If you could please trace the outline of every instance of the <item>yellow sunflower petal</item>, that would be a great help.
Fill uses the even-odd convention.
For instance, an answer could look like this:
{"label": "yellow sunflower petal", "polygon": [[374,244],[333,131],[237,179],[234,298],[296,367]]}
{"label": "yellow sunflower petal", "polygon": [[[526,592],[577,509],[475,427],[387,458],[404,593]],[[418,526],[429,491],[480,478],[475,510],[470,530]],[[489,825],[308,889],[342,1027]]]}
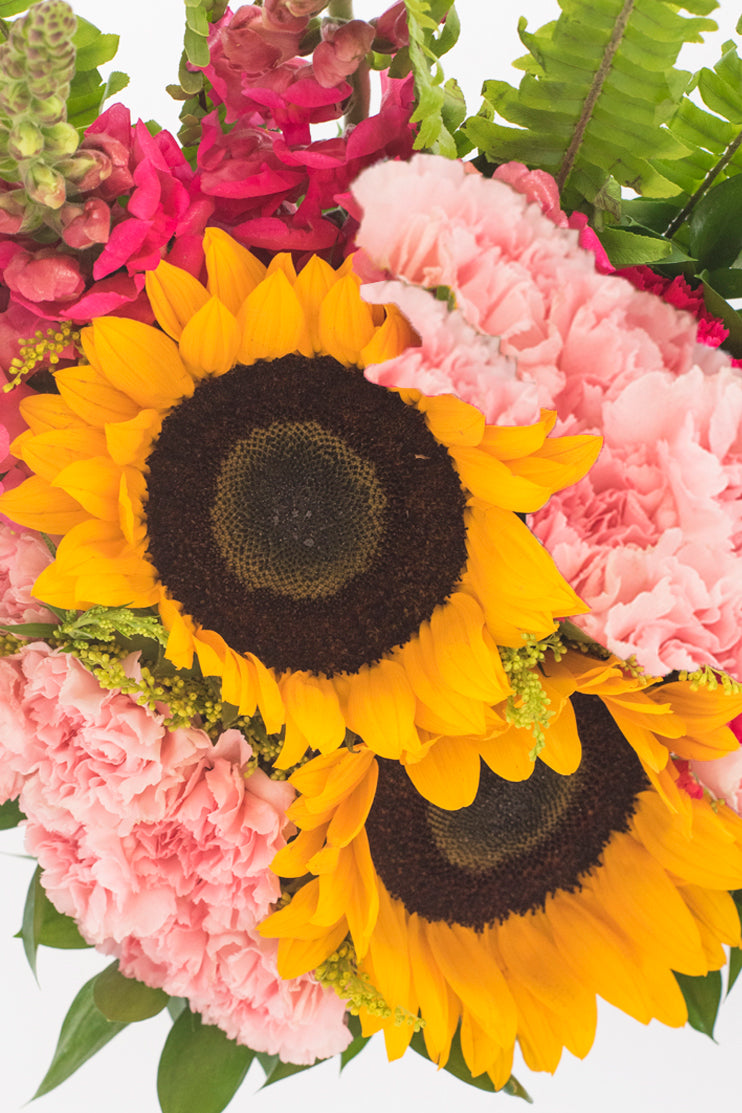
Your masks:
{"label": "yellow sunflower petal", "polygon": [[410,970],[416,995],[420,1003],[421,1013],[425,1019],[423,1034],[429,1056],[437,1065],[443,1067],[448,1060],[451,1044],[460,1015],[460,1006],[437,965],[427,938],[425,921],[414,914],[408,917],[407,938],[409,952]]}
{"label": "yellow sunflower petal", "polygon": [[477,447],[455,446],[451,452],[463,484],[474,495],[496,506],[521,513],[532,512],[541,508],[551,495],[550,488],[515,475],[509,466]]}
{"label": "yellow sunflower petal", "polygon": [[17,487],[0,494],[0,510],[16,523],[31,529],[52,534],[64,534],[74,526],[88,518],[88,514],[77,500],[65,491],[54,488],[45,480],[36,476],[32,476]]}
{"label": "yellow sunflower petal", "polygon": [[243,303],[265,276],[266,268],[255,256],[221,229],[211,227],[206,229],[203,240],[208,277],[208,292],[219,299],[235,316]]}
{"label": "yellow sunflower petal", "polygon": [[234,366],[241,343],[241,333],[234,315],[217,297],[211,297],[187,322],[183,328],[179,346],[180,355],[191,373],[197,378],[210,374],[222,375]]}
{"label": "yellow sunflower petal", "polygon": [[24,461],[36,474],[51,483],[63,468],[83,457],[94,457],[104,454],[106,450],[106,441],[101,431],[87,426],[74,426],[66,428],[50,430],[35,436],[27,434],[17,438],[11,447],[14,454]]}
{"label": "yellow sunflower petal", "polygon": [[33,434],[39,434],[55,429],[64,429],[84,424],[80,416],[73,411],[65,400],[58,394],[33,394],[20,399],[19,410],[21,415]]}
{"label": "yellow sunflower petal", "polygon": [[145,289],[157,321],[166,333],[175,340],[179,340],[186,324],[203,306],[208,299],[209,293],[196,278],[185,270],[162,260],[155,270],[147,271],[145,277]]}
{"label": "yellow sunflower petal", "polygon": [[385,320],[376,329],[370,341],[361,349],[358,360],[358,366],[362,369],[394,358],[410,347],[419,346],[420,338],[404,316],[393,306],[388,306]]}
{"label": "yellow sunflower petal", "polygon": [[438,441],[449,446],[476,446],[480,444],[485,430],[485,418],[481,411],[451,394],[445,394],[429,397],[423,397],[417,406],[425,415],[427,424]]}
{"label": "yellow sunflower petal", "polygon": [[346,712],[346,722],[371,749],[381,757],[398,758],[407,750],[414,752],[420,748],[420,740],[415,725],[415,700],[412,688],[403,668],[395,662],[384,659],[371,668],[364,666],[348,678],[348,692]]}
{"label": "yellow sunflower petal", "polygon": [[463,1010],[469,1010],[503,1047],[510,1045],[515,1038],[517,1021],[515,1005],[500,967],[487,945],[487,938],[461,926],[436,923],[427,926],[428,940],[437,964],[462,1003]]}
{"label": "yellow sunflower petal", "polygon": [[436,741],[421,760],[405,766],[407,773],[419,794],[437,807],[453,810],[469,806],[475,798],[479,785],[480,765],[479,754],[475,746],[467,740],[447,736]]}
{"label": "yellow sunflower petal", "polygon": [[315,829],[301,832],[286,846],[277,852],[271,863],[271,870],[280,877],[288,878],[295,877],[303,877],[308,871],[308,863],[324,844],[328,824],[322,824]]}
{"label": "yellow sunflower petal", "polygon": [[552,492],[558,491],[582,478],[590,469],[599,455],[603,442],[601,437],[593,435],[582,435],[578,436],[547,438],[539,449],[529,456],[511,461],[509,465],[513,474],[547,488]]}
{"label": "yellow sunflower petal", "polygon": [[357,279],[350,274],[336,282],[330,289],[321,304],[319,316],[319,336],[323,351],[332,356],[345,366],[357,365],[362,351],[373,337],[375,328],[370,307],[361,299]]}
{"label": "yellow sunflower petal", "polygon": [[86,365],[61,369],[55,373],[55,381],[62,398],[73,412],[83,421],[91,425],[102,427],[109,422],[119,422],[134,419],[139,411],[139,406],[129,395],[111,385],[109,381],[94,367]]}
{"label": "yellow sunflower petal", "polygon": [[240,362],[250,365],[259,360],[275,360],[297,350],[305,329],[304,315],[299,300],[283,272],[279,269],[262,281],[245,300],[237,315],[237,326],[243,336],[236,356]]}
{"label": "yellow sunflower petal", "polygon": [[642,843],[664,868],[688,882],[706,887],[732,890],[742,887],[742,850],[718,820],[716,815],[706,802],[693,800],[692,839],[685,837],[682,821],[677,815],[669,811],[658,797],[650,793],[643,793],[640,806],[633,819],[633,824]]}
{"label": "yellow sunflower petal", "polygon": [[193,380],[184,367],[176,345],[171,339],[155,329],[138,321],[126,318],[106,317],[96,319],[89,330],[84,330],[84,334],[92,333],[91,363],[102,373],[113,387],[126,395],[143,408],[167,409],[176,401],[193,393],[194,385]]}
{"label": "yellow sunflower petal", "polygon": [[[337,749],[345,737],[345,723],[334,688],[326,678],[316,677],[304,671],[297,670],[286,674],[279,685],[286,712],[286,744],[276,764],[277,768],[284,769],[296,764],[303,756],[308,746],[326,752]],[[294,743],[293,734],[297,736]]]}
{"label": "yellow sunflower petal", "polygon": [[[145,460],[153,442],[159,434],[162,422],[160,414],[155,409],[143,409],[133,418],[127,421],[106,424],[104,428],[106,449],[114,463],[122,467],[131,464],[143,469]],[[89,455],[97,455],[94,451]]]}
{"label": "yellow sunflower petal", "polygon": [[70,463],[57,474],[52,485],[70,495],[93,516],[107,521],[117,521],[119,516],[118,498],[122,471],[108,456],[99,456]]}
{"label": "yellow sunflower petal", "polygon": [[302,354],[309,357],[322,350],[319,328],[319,309],[326,295],[337,280],[337,275],[331,266],[318,256],[312,256],[299,273],[293,288],[303,308],[306,329],[297,348]]}

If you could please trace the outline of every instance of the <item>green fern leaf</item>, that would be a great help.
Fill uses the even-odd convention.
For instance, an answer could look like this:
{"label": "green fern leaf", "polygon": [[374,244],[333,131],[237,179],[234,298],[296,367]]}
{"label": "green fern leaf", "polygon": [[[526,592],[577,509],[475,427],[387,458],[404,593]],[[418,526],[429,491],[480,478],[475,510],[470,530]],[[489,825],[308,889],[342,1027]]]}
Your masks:
{"label": "green fern leaf", "polygon": [[420,125],[415,142],[415,149],[423,149],[455,159],[460,152],[453,133],[465,115],[465,104],[457,83],[452,80],[445,82],[439,58],[456,43],[459,31],[459,21],[451,0],[405,0],[409,33],[409,62],[414,76],[416,105],[411,121]]}
{"label": "green fern leaf", "polygon": [[702,32],[716,28],[707,13],[717,6],[714,0],[560,0],[561,17],[531,34],[522,18],[518,32],[529,53],[515,64],[525,72],[517,90],[501,80],[485,83],[483,110],[463,125],[466,136],[492,161],[516,159],[555,175],[568,207],[612,205],[617,190],[607,187],[613,181],[650,197],[677,196],[683,187],[668,170],[694,154],[686,139],[666,127],[690,83],[690,74],[673,69],[680,49],[687,42],[701,41]]}

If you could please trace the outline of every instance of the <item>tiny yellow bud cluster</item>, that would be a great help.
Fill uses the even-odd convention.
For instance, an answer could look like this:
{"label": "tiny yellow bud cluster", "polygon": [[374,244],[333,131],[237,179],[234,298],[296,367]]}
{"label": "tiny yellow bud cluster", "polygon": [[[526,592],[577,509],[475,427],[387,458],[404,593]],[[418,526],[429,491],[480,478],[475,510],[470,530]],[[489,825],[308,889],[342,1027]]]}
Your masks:
{"label": "tiny yellow bud cluster", "polygon": [[350,940],[345,940],[331,956],[315,969],[314,976],[322,985],[333,989],[339,997],[347,1001],[349,1013],[356,1015],[363,1009],[371,1015],[385,1019],[393,1016],[395,1025],[410,1024],[418,1032],[425,1021],[398,1006],[393,1011],[365,974],[358,971],[356,953]]}
{"label": "tiny yellow bud cluster", "polygon": [[21,380],[43,366],[52,367],[58,363],[61,355],[71,344],[78,346],[80,339],[80,334],[70,321],[63,321],[49,328],[44,332],[37,330],[33,337],[21,339],[19,343],[19,355],[11,360],[9,368],[10,381],[2,387],[4,392],[8,392],[20,384]]}
{"label": "tiny yellow bud cluster", "polygon": [[532,755],[534,759],[545,743],[545,731],[553,714],[548,696],[541,683],[538,667],[549,650],[558,662],[565,650],[560,634],[556,633],[539,642],[532,636],[527,636],[524,645],[516,648],[500,647],[502,663],[513,690],[506,702],[505,719],[514,726],[531,731],[536,741]]}
{"label": "tiny yellow bud cluster", "polygon": [[691,690],[695,691],[702,687],[706,688],[711,691],[716,691],[720,686],[726,694],[739,694],[742,690],[742,684],[721,671],[706,665],[692,672],[684,671],[679,672],[679,680],[690,682]]}

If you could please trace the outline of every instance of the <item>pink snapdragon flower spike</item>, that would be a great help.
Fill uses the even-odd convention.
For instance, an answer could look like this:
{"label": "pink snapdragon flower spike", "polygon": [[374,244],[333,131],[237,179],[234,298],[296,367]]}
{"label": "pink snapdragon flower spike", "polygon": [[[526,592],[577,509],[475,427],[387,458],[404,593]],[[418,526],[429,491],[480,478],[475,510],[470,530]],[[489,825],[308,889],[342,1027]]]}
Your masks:
{"label": "pink snapdragon flower spike", "polygon": [[[203,119],[196,188],[215,205],[209,222],[225,229],[249,248],[322,253],[338,262],[351,245],[357,225],[351,218],[340,222],[326,214],[342,204],[351,182],[364,167],[385,158],[409,158],[415,138],[410,121],[414,106],[411,76],[397,81],[383,75],[380,110],[331,140],[317,140],[311,126],[343,117],[352,92],[350,80],[371,47],[377,33],[373,25],[357,19],[343,25],[327,21],[311,59],[296,56],[311,14],[325,6],[316,0],[296,4],[279,0],[261,7],[247,5],[226,13],[210,30],[210,64],[203,71],[211,86],[209,94],[214,104],[223,105],[230,131],[225,134],[216,111]],[[394,6],[385,25],[391,51],[401,48],[404,38],[399,5]]]}
{"label": "pink snapdragon flower spike", "polygon": [[[283,981],[276,970],[276,942],[263,940],[255,930],[280,895],[279,883],[269,864],[289,833],[285,813],[294,796],[293,788],[250,768],[251,748],[239,730],[226,730],[214,744],[204,732],[193,728],[166,729],[162,715],[138,705],[133,697],[120,691],[106,691],[75,657],[51,651],[45,643],[31,643],[15,656],[0,659],[0,786],[5,799],[16,795],[26,817],[26,846],[41,864],[46,892],[59,910],[75,919],[85,940],[118,959],[123,973],[188,999],[192,1008],[240,1043],[303,1065],[344,1050],[351,1036],[344,1022],[344,1002],[309,976]],[[137,655],[126,660],[128,675],[137,677]]]}
{"label": "pink snapdragon flower spike", "polygon": [[[364,171],[352,191],[364,214],[357,239],[362,251],[357,263],[369,300],[396,303],[422,337],[419,351],[367,369],[367,377],[386,386],[418,387],[429,394],[452,392],[483,410],[488,422],[533,421],[540,406],[557,408],[560,433],[600,433],[605,443],[597,464],[580,483],[557,494],[531,520],[532,528],[554,557],[561,572],[592,609],[576,620],[588,634],[623,658],[632,654],[654,675],[710,664],[742,678],[742,379],[725,353],[697,343],[697,319],[609,271],[560,211],[555,185],[548,175],[532,173],[519,166],[501,168],[494,181],[469,172],[459,163],[421,154],[407,163],[387,163]],[[443,351],[443,321],[460,334],[455,353]],[[449,310],[429,293],[440,286],[450,291],[455,308]],[[488,346],[488,358],[466,357]]]}

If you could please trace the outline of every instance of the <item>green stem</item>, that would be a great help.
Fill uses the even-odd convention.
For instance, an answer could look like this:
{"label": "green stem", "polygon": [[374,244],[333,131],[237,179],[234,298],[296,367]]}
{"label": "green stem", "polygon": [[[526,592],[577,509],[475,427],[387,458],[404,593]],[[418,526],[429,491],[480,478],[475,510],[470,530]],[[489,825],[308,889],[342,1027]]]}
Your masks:
{"label": "green stem", "polygon": [[353,75],[349,79],[353,87],[353,91],[348,108],[344,118],[346,129],[360,122],[368,117],[370,98],[370,86],[369,67],[367,62],[363,59]]}
{"label": "green stem", "polygon": [[669,224],[664,233],[665,238],[671,239],[690,215],[700,199],[708,189],[714,180],[729,162],[742,143],[742,131],[740,131],[733,141],[729,144],[721,158],[707,173],[699,186],[683,208]]}
{"label": "green stem", "polygon": [[330,0],[327,11],[329,17],[348,21],[353,19],[353,0]]}

